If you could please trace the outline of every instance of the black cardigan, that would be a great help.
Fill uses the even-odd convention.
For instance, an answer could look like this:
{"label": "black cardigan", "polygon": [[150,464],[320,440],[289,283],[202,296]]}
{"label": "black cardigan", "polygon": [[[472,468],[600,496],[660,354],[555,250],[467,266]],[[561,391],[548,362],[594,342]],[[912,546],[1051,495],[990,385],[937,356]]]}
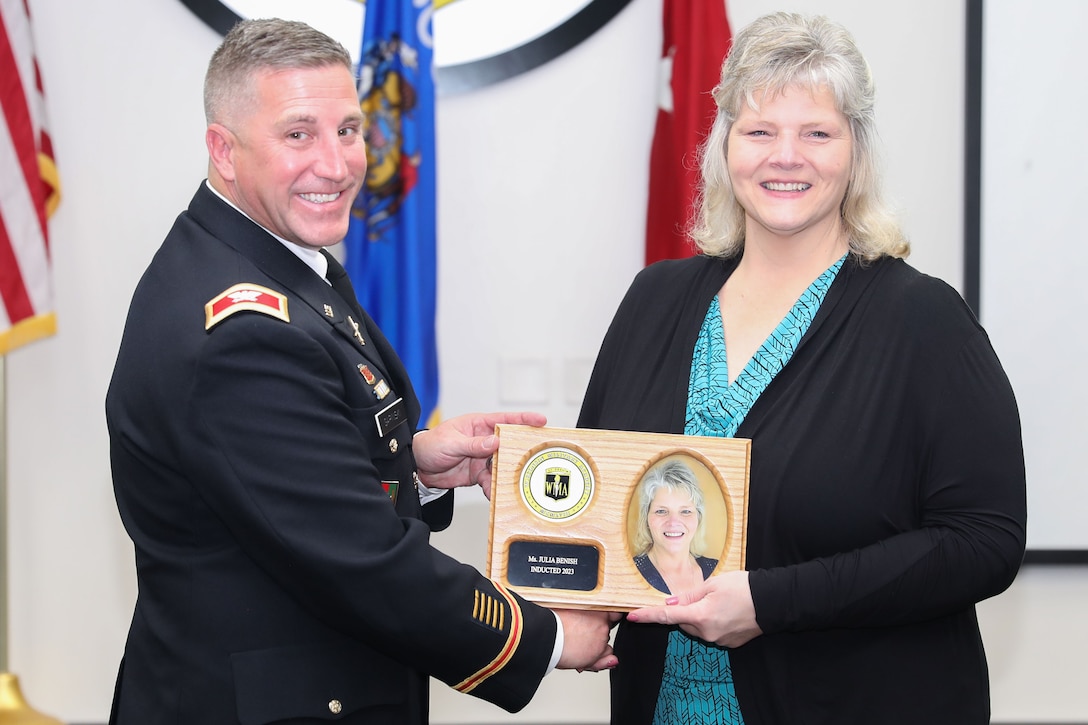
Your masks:
{"label": "black cardigan", "polygon": [[[973,605],[1008,588],[1016,573],[1025,549],[1025,474],[1018,413],[1011,388],[984,331],[953,288],[890,257],[865,266],[849,258],[794,355],[753,406],[736,435],[753,440],[746,566],[762,636],[730,652],[737,691],[746,725],[765,723],[945,723],[957,725],[989,722],[988,670]],[[692,349],[709,304],[737,262],[697,257],[653,265],[636,276],[603,342],[578,422],[579,427],[683,433]],[[612,722],[625,725],[650,723],[660,681],[667,628],[623,623],[615,645],[622,664],[612,673]]]}

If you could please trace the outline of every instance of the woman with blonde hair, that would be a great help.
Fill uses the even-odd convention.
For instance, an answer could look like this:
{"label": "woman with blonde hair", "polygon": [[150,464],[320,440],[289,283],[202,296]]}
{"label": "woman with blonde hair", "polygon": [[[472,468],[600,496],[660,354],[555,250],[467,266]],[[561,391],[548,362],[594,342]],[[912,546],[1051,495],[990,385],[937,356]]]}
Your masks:
{"label": "woman with blonde hair", "polygon": [[702,555],[705,518],[705,496],[691,467],[681,460],[674,458],[651,469],[641,481],[638,489],[639,501],[638,516],[633,544],[636,553],[634,563],[647,582],[660,591],[670,593],[692,588],[711,574],[718,563],[717,559]]}
{"label": "woman with blonde hair", "polygon": [[748,438],[752,440],[745,571],[722,572],[651,607],[629,613],[615,637],[620,666],[612,672],[612,722],[621,725],[712,723],[966,725],[989,721],[988,675],[974,604],[1009,587],[1018,569],[1025,547],[1025,473],[1019,420],[1013,392],[982,327],[954,289],[906,265],[907,242],[882,198],[875,151],[874,88],[868,66],[848,32],[824,18],[775,12],[738,32],[713,94],[719,111],[702,153],[701,210],[691,229],[702,254],[649,266],[635,278],[603,341],[577,424],[584,427]]}

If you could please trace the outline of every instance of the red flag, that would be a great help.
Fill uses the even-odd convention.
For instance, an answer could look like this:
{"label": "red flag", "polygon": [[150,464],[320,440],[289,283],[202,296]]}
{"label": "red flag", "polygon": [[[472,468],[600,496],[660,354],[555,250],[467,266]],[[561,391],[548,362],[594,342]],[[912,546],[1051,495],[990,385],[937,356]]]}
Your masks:
{"label": "red flag", "polygon": [[685,232],[691,216],[699,177],[696,154],[713,121],[716,108],[710,93],[719,80],[721,66],[729,47],[731,33],[726,15],[725,0],[664,0],[663,17],[662,87],[651,154],[646,243],[646,264],[665,259],[691,256],[695,251]]}
{"label": "red flag", "polygon": [[59,202],[59,180],[54,162],[51,139],[45,129],[41,79],[33,48],[27,0],[0,0],[0,166],[0,354],[54,333],[56,326],[53,308],[51,265],[47,221]]}

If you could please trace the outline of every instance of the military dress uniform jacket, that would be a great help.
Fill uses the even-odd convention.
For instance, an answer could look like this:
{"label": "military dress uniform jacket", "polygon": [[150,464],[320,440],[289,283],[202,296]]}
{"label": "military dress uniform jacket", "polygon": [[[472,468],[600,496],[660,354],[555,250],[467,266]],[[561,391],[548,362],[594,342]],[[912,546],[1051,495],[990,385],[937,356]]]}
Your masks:
{"label": "military dress uniform jacket", "polygon": [[[411,445],[420,409],[401,363],[374,323],[267,232],[225,203],[203,184],[154,257],[135,291],[106,402],[114,485],[120,516],[135,545],[139,593],[117,685],[111,722],[123,725],[194,725],[335,722],[400,725],[426,722],[427,675],[512,711],[527,704],[545,673],[555,640],[555,615],[526,602],[428,545],[430,528],[421,517]],[[436,523],[449,523],[451,493],[432,505],[443,506]]]}

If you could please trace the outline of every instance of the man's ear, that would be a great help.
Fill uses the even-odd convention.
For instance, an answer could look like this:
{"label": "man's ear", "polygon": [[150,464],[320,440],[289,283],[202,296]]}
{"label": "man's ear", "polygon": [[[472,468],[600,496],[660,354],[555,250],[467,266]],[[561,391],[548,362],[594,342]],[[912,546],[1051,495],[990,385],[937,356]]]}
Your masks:
{"label": "man's ear", "polygon": [[219,175],[226,181],[233,181],[235,177],[233,167],[233,150],[238,141],[237,137],[222,124],[214,123],[208,125],[205,137],[210,161]]}

